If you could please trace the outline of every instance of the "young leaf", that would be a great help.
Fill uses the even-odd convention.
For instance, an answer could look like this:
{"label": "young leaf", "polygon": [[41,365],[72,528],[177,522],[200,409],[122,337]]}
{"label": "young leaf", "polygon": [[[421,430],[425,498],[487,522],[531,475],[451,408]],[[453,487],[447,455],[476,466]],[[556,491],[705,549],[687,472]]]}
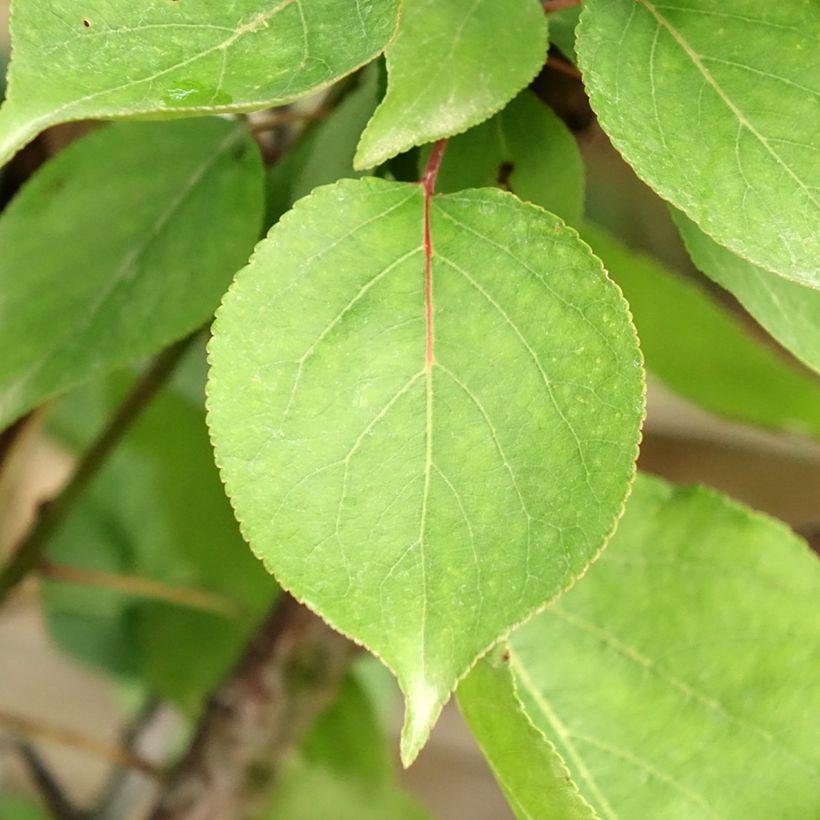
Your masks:
{"label": "young leaf", "polygon": [[556,218],[497,189],[428,197],[421,185],[367,178],[320,188],[277,224],[233,284],[219,312],[210,349],[209,421],[218,463],[247,541],[284,586],[333,625],[377,653],[397,676],[408,701],[402,748],[405,763],[413,760],[460,675],[500,636],[573,582],[597,554],[614,524],[631,479],[643,404],[642,364],[625,303],[586,246]]}
{"label": "young leaf", "polygon": [[592,820],[598,816],[581,795],[570,777],[566,766],[553,745],[530,721],[515,693],[513,675],[498,651],[492,657],[480,660],[459,686],[457,693],[458,704],[465,718],[517,817],[523,820]]}
{"label": "young leaf", "polygon": [[820,372],[820,292],[797,283],[788,281],[746,261],[712,240],[682,213],[673,210],[672,215],[680,231],[691,257],[700,270],[735,296],[759,323],[806,365]]}
{"label": "young leaf", "polygon": [[318,90],[376,57],[396,30],[398,0],[280,0],[196,3],[143,0],[137,4],[120,0],[87,0],[80,6],[71,0],[30,0],[16,4],[11,21],[13,57],[10,67],[8,99],[0,111],[0,166],[45,127],[61,122],[90,118],[172,117],[218,111],[249,111],[277,105]]}
{"label": "young leaf", "polygon": [[584,175],[581,157],[575,139],[556,114],[530,91],[525,91],[492,119],[450,140],[437,180],[437,189],[443,192],[454,192],[472,187],[488,187],[503,183],[518,196],[556,214],[571,224],[578,224],[582,215],[584,190]]}
{"label": "young leaf", "polygon": [[820,438],[820,386],[816,379],[783,361],[776,353],[757,341],[699,285],[671,272],[649,257],[627,248],[619,240],[587,223],[582,230],[583,237],[604,262],[607,269],[624,292],[635,320],[648,369],[672,390],[716,414],[769,428],[787,430]]}
{"label": "young leaf", "polygon": [[538,0],[432,0],[404,0],[398,34],[386,51],[389,79],[387,93],[361,138],[355,161],[357,169],[373,167],[417,145],[462,132],[486,119],[499,110],[534,78],[545,61],[547,48],[547,20]]}
{"label": "young leaf", "polygon": [[813,0],[773,3],[762,0],[727,0],[721,3],[685,0],[670,4],[649,0],[585,0],[578,32],[578,54],[593,107],[614,145],[642,178],[716,240],[752,262],[808,286],[820,289],[820,198],[816,189],[817,155],[818,40],[820,19]]}
{"label": "young leaf", "polygon": [[519,693],[532,720],[554,741],[583,790],[603,818],[661,817],[682,820],[696,817],[800,820],[820,815],[818,790],[820,690],[816,670],[820,641],[817,602],[820,598],[820,564],[804,543],[781,523],[732,502],[720,494],[700,488],[677,489],[655,478],[639,476],[616,534],[598,563],[573,591],[521,629],[512,637],[511,662]]}
{"label": "young leaf", "polygon": [[100,130],[76,142],[39,170],[0,217],[0,349],[0,429],[47,398],[90,378],[149,355],[194,329],[210,317],[231,276],[258,236],[262,217],[263,179],[259,152],[243,126],[220,119],[161,124],[117,124]]}

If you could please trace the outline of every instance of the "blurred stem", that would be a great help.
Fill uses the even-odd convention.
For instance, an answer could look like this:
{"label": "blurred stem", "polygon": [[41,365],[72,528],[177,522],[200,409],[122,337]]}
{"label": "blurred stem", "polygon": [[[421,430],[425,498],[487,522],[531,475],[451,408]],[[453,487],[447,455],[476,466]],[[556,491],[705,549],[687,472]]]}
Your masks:
{"label": "blurred stem", "polygon": [[95,739],[69,728],[55,725],[42,720],[15,715],[0,709],[0,728],[19,738],[28,738],[37,737],[47,740],[51,740],[109,761],[117,766],[137,769],[150,776],[157,777],[159,772],[155,766],[120,746]]}
{"label": "blurred stem", "polygon": [[238,618],[242,613],[241,607],[233,601],[223,596],[203,590],[172,586],[153,579],[74,567],[41,560],[37,567],[37,572],[41,576],[52,580],[119,591],[129,595],[163,601],[183,608],[196,609],[230,618]]}
{"label": "blurred stem", "polygon": [[580,4],[581,0],[542,0],[542,6],[547,13],[554,12],[573,7]]}
{"label": "blurred stem", "polygon": [[104,429],[79,462],[74,472],[57,497],[41,506],[39,513],[33,526],[0,572],[0,605],[28,573],[38,566],[52,536],[59,528],[75,503],[82,495],[91,480],[105,463],[112,452],[174,370],[200,331],[164,350],[141,377],[113,415]]}
{"label": "blurred stem", "polygon": [[283,757],[296,745],[314,718],[330,703],[357,649],[353,644],[284,592],[257,630],[236,666],[210,696],[188,749],[169,776],[151,820],[234,820],[255,815],[274,781]]}
{"label": "blurred stem", "polygon": [[18,749],[40,796],[51,814],[57,820],[80,820],[82,813],[72,804],[48,767],[32,745],[27,740],[21,740],[18,744]]}

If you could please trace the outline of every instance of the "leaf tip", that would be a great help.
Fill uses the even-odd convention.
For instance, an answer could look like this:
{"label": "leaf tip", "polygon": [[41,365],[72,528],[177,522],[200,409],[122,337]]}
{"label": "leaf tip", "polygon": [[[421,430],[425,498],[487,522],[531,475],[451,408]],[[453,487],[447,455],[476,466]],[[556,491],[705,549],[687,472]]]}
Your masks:
{"label": "leaf tip", "polygon": [[415,760],[429,738],[430,732],[440,712],[449,693],[443,694],[427,680],[420,678],[406,690],[406,713],[401,735],[400,750],[401,761],[404,768],[408,768]]}

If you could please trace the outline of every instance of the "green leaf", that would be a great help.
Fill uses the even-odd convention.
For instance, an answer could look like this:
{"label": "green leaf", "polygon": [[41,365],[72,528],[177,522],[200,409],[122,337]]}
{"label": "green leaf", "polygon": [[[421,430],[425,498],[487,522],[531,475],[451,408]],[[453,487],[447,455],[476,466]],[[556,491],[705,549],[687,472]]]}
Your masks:
{"label": "green leaf", "polygon": [[365,173],[353,169],[353,159],[359,138],[378,103],[378,71],[368,69],[360,86],[348,94],[327,117],[310,128],[293,149],[288,151],[269,171],[267,186],[268,195],[267,224],[272,225],[298,200],[320,185],[329,184],[344,178],[357,178]]}
{"label": "green leaf", "polygon": [[60,122],[91,118],[173,117],[218,111],[249,111],[279,105],[322,88],[377,57],[392,36],[397,22],[398,0],[280,0],[195,3],[143,0],[136,4],[119,0],[87,0],[80,7],[72,0],[16,0],[11,26],[13,54],[9,72],[8,100],[0,110],[0,166],[43,129]]}
{"label": "green leaf", "polygon": [[[225,672],[275,592],[275,586],[249,554],[239,532],[216,473],[201,406],[194,405],[176,389],[168,388],[156,397],[73,510],[51,544],[49,559],[69,566],[148,578],[183,588],[208,591],[235,603],[242,613],[241,620],[144,599],[107,589],[56,582],[44,583],[43,597],[49,630],[62,649],[94,666],[141,683],[192,711]],[[50,427],[72,452],[82,452],[97,423],[108,415],[130,382],[121,374],[76,390],[56,405]],[[184,370],[200,370],[201,350],[184,364]]]}
{"label": "green leaf", "polygon": [[47,820],[48,816],[44,812],[37,804],[27,797],[11,795],[0,795],[0,817],[3,820]]}
{"label": "green leaf", "polygon": [[[437,181],[437,189],[443,192],[455,192],[472,187],[490,187],[502,182],[519,197],[549,210],[571,224],[579,223],[583,209],[584,177],[582,161],[575,139],[557,115],[530,91],[525,91],[492,119],[449,141]],[[426,150],[423,159],[430,155]]]}
{"label": "green leaf", "polygon": [[549,34],[551,43],[558,47],[564,56],[577,65],[577,56],[575,46],[576,39],[575,32],[582,8],[580,4],[549,13],[548,19],[549,25]]}
{"label": "green leaf", "polygon": [[513,635],[511,661],[519,693],[532,720],[554,741],[586,795],[603,818],[742,818],[746,820],[802,820],[820,815],[817,784],[820,773],[820,686],[816,672],[820,648],[817,602],[820,598],[820,565],[805,543],[781,523],[743,507],[708,489],[673,487],[655,478],[639,475],[616,535],[582,584]]}
{"label": "green leaf", "polygon": [[569,586],[595,556],[614,525],[631,478],[643,405],[642,363],[625,304],[587,248],[560,220],[497,189],[434,197],[430,203],[431,275],[425,276],[425,192],[423,186],[367,178],[320,188],[277,224],[233,284],[218,315],[210,348],[209,421],[217,458],[245,538],[284,586],[340,630],[366,645],[394,671],[406,696],[408,708],[402,744],[404,762],[412,761],[459,677],[507,630]]}
{"label": "green leaf", "polygon": [[687,0],[669,4],[646,0],[585,0],[578,32],[578,53],[591,103],[612,142],[642,178],[716,240],[752,262],[808,286],[820,289],[820,199],[816,190],[818,98],[820,18],[814,0],[773,3],[763,0],[727,0],[721,3]]}
{"label": "green leaf", "polygon": [[760,324],[806,365],[820,372],[820,293],[813,289],[788,281],[746,261],[712,240],[682,213],[673,210],[672,215],[680,231],[691,257],[700,270],[734,295]]}
{"label": "green leaf", "polygon": [[624,292],[635,320],[648,369],[673,391],[718,415],[761,426],[820,437],[820,385],[817,380],[785,361],[772,350],[756,341],[729,312],[720,307],[701,286],[671,272],[649,257],[629,249],[604,231],[587,224],[582,231],[583,237],[604,262],[607,269]]}
{"label": "green leaf", "polygon": [[572,782],[565,764],[552,744],[530,721],[515,693],[513,677],[507,665],[505,656],[495,651],[495,656],[480,661],[459,686],[457,696],[459,707],[493,771],[517,817],[523,820],[589,820],[598,817]]}
{"label": "green leaf", "polygon": [[212,119],[159,125],[121,124],[106,127],[75,143],[39,170],[0,217],[0,349],[0,429],[53,394],[153,353],[207,321],[227,284],[258,236],[262,217],[262,168],[258,150],[242,125]]}
{"label": "green leaf", "polygon": [[547,23],[538,0],[469,0],[404,0],[398,34],[386,51],[389,81],[387,93],[361,138],[355,160],[356,167],[361,169],[373,167],[413,147],[462,132],[488,118],[499,110],[534,78],[545,61],[547,48]]}

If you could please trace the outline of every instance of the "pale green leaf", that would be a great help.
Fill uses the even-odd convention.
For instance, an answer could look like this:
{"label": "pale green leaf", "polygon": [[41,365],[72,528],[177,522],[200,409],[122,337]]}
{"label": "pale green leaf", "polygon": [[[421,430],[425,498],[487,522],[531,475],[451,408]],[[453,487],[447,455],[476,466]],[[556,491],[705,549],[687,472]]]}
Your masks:
{"label": "pale green leaf", "polygon": [[47,398],[80,382],[149,355],[207,321],[232,275],[258,237],[262,218],[263,178],[260,155],[244,126],[212,119],[161,124],[117,124],[100,130],[76,142],[38,171],[0,217],[0,376],[0,429]]}
{"label": "pale green leaf", "polygon": [[532,720],[553,740],[584,793],[604,819],[633,818],[752,820],[803,820],[820,816],[820,745],[820,685],[817,674],[820,640],[817,603],[820,598],[820,565],[805,543],[779,522],[752,511],[715,492],[698,488],[675,488],[655,478],[639,475],[619,528],[599,561],[571,592],[513,635],[510,660],[519,693]]}
{"label": "pale green leaf", "polygon": [[298,200],[320,185],[329,184],[344,178],[356,178],[366,173],[353,170],[353,159],[359,138],[378,103],[378,73],[373,65],[365,71],[361,85],[349,93],[325,119],[308,128],[297,144],[272,166],[268,174],[267,189],[267,222],[270,226]]}
{"label": "pale green leaf", "polygon": [[409,0],[404,0],[398,34],[386,51],[389,81],[387,93],[361,138],[355,160],[357,169],[373,167],[413,147],[464,131],[488,118],[499,110],[534,78],[546,59],[547,43],[547,21],[538,0]]}
{"label": "pale green leaf", "polygon": [[591,820],[597,816],[572,782],[565,764],[550,741],[530,721],[515,693],[514,680],[503,654],[495,651],[494,656],[480,661],[459,686],[457,696],[459,707],[484,754],[516,815],[521,820]]}
{"label": "pale green leaf", "polygon": [[[437,182],[437,188],[443,192],[454,192],[472,187],[488,187],[502,182],[519,197],[549,210],[574,225],[581,219],[584,193],[584,175],[582,161],[576,142],[569,130],[553,111],[530,91],[525,91],[492,119],[449,141]],[[426,158],[430,151],[424,151],[422,157]]]}
{"label": "pale green leaf", "polygon": [[798,358],[808,366],[820,373],[820,293],[813,289],[784,279],[739,257],[712,240],[682,213],[673,210],[672,215],[680,231],[691,257],[700,270],[734,295],[757,321]]}
{"label": "pale green leaf", "polygon": [[585,0],[578,32],[578,54],[592,105],[613,143],[642,178],[716,240],[752,262],[811,287],[820,288],[820,197],[817,186],[820,104],[820,18],[815,0],[796,0],[774,3],[764,0],[674,0]]}
{"label": "pale green leaf", "polygon": [[626,247],[617,239],[587,223],[581,232],[625,294],[636,324],[648,369],[673,391],[716,414],[752,424],[820,437],[820,383],[809,374],[790,364],[752,336],[728,311],[719,306],[702,286],[670,271],[651,258]]}
{"label": "pale green leaf", "polygon": [[[216,594],[235,605],[240,616],[192,610],[98,587],[52,582],[43,584],[43,601],[50,634],[65,651],[95,667],[137,681],[193,711],[239,653],[249,633],[275,593],[275,585],[247,552],[214,468],[201,399],[198,407],[175,388],[166,388],[154,399],[55,535],[48,554],[50,559],[68,566],[152,579],[173,586]],[[120,374],[76,390],[56,405],[49,426],[71,453],[81,453],[131,382]],[[182,365],[184,370],[200,370],[200,349]]]}
{"label": "pale green leaf", "polygon": [[8,99],[0,111],[0,166],[45,127],[61,122],[91,118],[170,117],[217,111],[250,111],[280,104],[318,90],[373,59],[392,37],[397,23],[398,0],[240,0],[233,2],[174,2],[170,0],[88,0],[80,5],[70,0],[15,0],[11,21],[13,56],[9,72]]}
{"label": "pale green leaf", "polygon": [[559,219],[496,189],[437,196],[431,202],[432,276],[425,277],[425,193],[421,185],[367,178],[318,189],[276,225],[235,282],[218,314],[210,349],[209,422],[219,465],[247,541],[283,585],[337,628],[364,643],[394,671],[408,700],[402,752],[406,763],[414,758],[459,677],[502,634],[573,582],[597,553],[614,525],[631,478],[643,402],[642,363],[625,304],[585,245]]}

